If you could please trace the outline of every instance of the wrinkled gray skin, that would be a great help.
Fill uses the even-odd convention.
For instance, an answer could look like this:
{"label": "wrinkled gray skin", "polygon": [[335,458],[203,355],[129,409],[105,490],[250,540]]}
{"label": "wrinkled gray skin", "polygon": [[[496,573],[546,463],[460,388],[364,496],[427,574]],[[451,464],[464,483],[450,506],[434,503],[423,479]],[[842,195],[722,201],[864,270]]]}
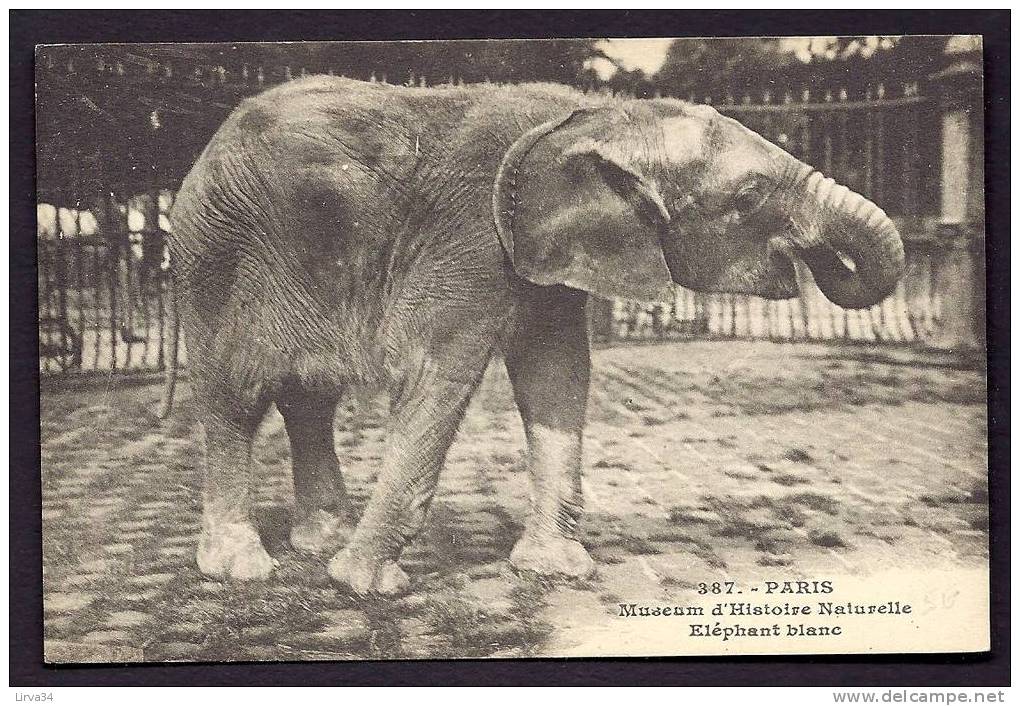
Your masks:
{"label": "wrinkled gray skin", "polygon": [[[278,406],[290,437],[296,502],[291,544],[309,553],[340,549],[328,566],[333,579],[359,593],[395,594],[408,589],[408,579],[397,563],[402,549],[422,528],[445,456],[467,405],[492,356],[504,356],[526,431],[533,496],[531,514],[509,560],[520,569],[573,576],[590,573],[593,562],[579,541],[581,442],[589,380],[589,345],[584,306],[589,293],[654,301],[674,281],[695,289],[790,297],[798,291],[790,256],[805,260],[825,294],[840,305],[863,308],[891,292],[904,264],[900,238],[882,211],[716,111],[671,100],[622,101],[541,85],[414,89],[319,77],[284,84],[243,103],[219,130],[184,182],[172,214],[176,288],[195,396],[206,435],[204,514],[197,564],[210,577],[258,580],[274,569],[252,521],[252,436],[271,402]],[[333,413],[344,388],[354,383],[386,385],[393,396],[387,459],[361,520],[354,526],[333,441]]]}

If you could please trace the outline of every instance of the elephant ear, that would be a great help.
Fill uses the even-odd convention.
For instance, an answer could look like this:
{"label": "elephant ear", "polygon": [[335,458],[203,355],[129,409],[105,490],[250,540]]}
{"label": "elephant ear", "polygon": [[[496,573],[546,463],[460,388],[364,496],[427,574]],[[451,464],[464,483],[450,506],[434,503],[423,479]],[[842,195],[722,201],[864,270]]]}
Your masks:
{"label": "elephant ear", "polygon": [[561,284],[604,297],[659,302],[668,298],[671,280],[660,242],[670,218],[658,192],[607,143],[595,140],[614,133],[626,120],[626,116],[601,110],[578,110],[565,118],[541,124],[523,135],[506,153],[496,177],[493,196],[494,221],[504,250],[518,275],[537,285]]}

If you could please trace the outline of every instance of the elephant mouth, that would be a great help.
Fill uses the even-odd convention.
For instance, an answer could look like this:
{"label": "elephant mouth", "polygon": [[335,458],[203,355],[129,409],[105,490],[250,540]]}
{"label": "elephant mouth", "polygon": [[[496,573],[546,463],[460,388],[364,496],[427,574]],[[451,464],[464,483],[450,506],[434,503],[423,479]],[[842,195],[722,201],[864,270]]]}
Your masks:
{"label": "elephant mouth", "polygon": [[770,275],[767,279],[771,286],[766,286],[759,295],[767,299],[787,299],[795,297],[799,294],[799,288],[795,264],[792,256],[785,252],[769,249],[768,258]]}
{"label": "elephant mouth", "polygon": [[798,277],[793,255],[770,248],[746,256],[725,266],[712,277],[706,279],[703,273],[687,271],[677,272],[671,267],[674,282],[693,290],[705,293],[724,293],[752,295],[771,300],[788,299],[798,296],[799,290]]}
{"label": "elephant mouth", "polygon": [[798,257],[795,248],[785,239],[774,237],[767,242],[763,252],[759,252],[757,256],[759,264],[752,278],[754,282],[746,293],[773,300],[794,298],[799,295],[799,287],[796,264]]}
{"label": "elephant mouth", "polygon": [[681,249],[666,243],[664,249],[665,261],[673,282],[692,290],[704,293],[724,293],[752,295],[768,299],[791,299],[799,294],[798,275],[794,260],[799,259],[795,247],[785,239],[775,237],[768,241],[750,243],[717,256],[707,263],[693,254],[695,248],[689,245]]}

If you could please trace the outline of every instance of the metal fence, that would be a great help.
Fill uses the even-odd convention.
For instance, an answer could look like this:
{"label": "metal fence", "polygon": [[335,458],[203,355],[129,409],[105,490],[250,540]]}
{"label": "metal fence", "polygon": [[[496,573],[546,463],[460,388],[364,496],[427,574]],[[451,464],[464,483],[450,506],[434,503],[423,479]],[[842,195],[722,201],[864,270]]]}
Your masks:
{"label": "metal fence", "polygon": [[907,243],[907,275],[892,295],[879,304],[865,310],[845,310],[828,301],[816,286],[806,268],[797,265],[801,294],[793,299],[772,301],[752,296],[728,294],[702,294],[676,286],[671,301],[653,305],[621,301],[597,302],[591,307],[595,337],[603,341],[661,340],[681,338],[739,338],[781,341],[851,341],[929,343],[939,334],[942,324],[942,297],[937,280],[945,249],[934,243]]}
{"label": "metal fence", "polygon": [[38,263],[40,371],[49,374],[82,371],[155,371],[164,369],[169,353],[169,262],[165,244],[165,215],[158,205],[168,199],[152,194],[133,200],[135,205],[110,203],[98,222],[94,212],[74,209],[51,209],[45,223],[41,212],[38,243]]}
{"label": "metal fence", "polygon": [[[806,269],[798,268],[803,292],[798,299],[772,302],[749,296],[699,294],[677,287],[673,300],[652,307],[619,301],[593,304],[594,334],[604,340],[624,341],[686,337],[761,338],[776,340],[840,340],[928,342],[939,333],[943,314],[942,271],[948,249],[938,229],[940,146],[930,135],[938,134],[940,115],[933,99],[926,97],[916,83],[891,88],[881,85],[852,91],[846,88],[794,94],[688,99],[712,104],[823,172],[877,202],[895,219],[906,242],[907,276],[890,298],[866,311],[847,311],[829,303],[814,285]],[[44,373],[99,370],[162,370],[168,355],[167,285],[168,266],[164,246],[165,212],[172,197],[154,193],[135,211],[148,209],[140,224],[132,224],[130,204],[110,204],[94,233],[87,233],[80,220],[90,211],[60,210],[56,228],[39,237],[40,367]]]}
{"label": "metal fence", "polygon": [[106,243],[82,241],[39,242],[39,296],[40,366],[43,373],[98,370],[162,370],[167,356],[168,318],[167,271],[161,267],[152,267],[130,250],[119,249]]}

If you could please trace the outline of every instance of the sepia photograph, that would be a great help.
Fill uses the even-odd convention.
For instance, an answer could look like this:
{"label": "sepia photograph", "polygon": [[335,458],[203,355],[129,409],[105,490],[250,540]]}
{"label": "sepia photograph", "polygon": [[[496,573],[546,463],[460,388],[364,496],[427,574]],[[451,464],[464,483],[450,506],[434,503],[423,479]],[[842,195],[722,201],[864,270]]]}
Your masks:
{"label": "sepia photograph", "polygon": [[985,280],[984,56],[981,35],[912,35],[614,38],[587,39],[43,44],[34,51],[44,660],[47,664],[285,662],[413,659],[978,653],[990,650],[988,403]]}

